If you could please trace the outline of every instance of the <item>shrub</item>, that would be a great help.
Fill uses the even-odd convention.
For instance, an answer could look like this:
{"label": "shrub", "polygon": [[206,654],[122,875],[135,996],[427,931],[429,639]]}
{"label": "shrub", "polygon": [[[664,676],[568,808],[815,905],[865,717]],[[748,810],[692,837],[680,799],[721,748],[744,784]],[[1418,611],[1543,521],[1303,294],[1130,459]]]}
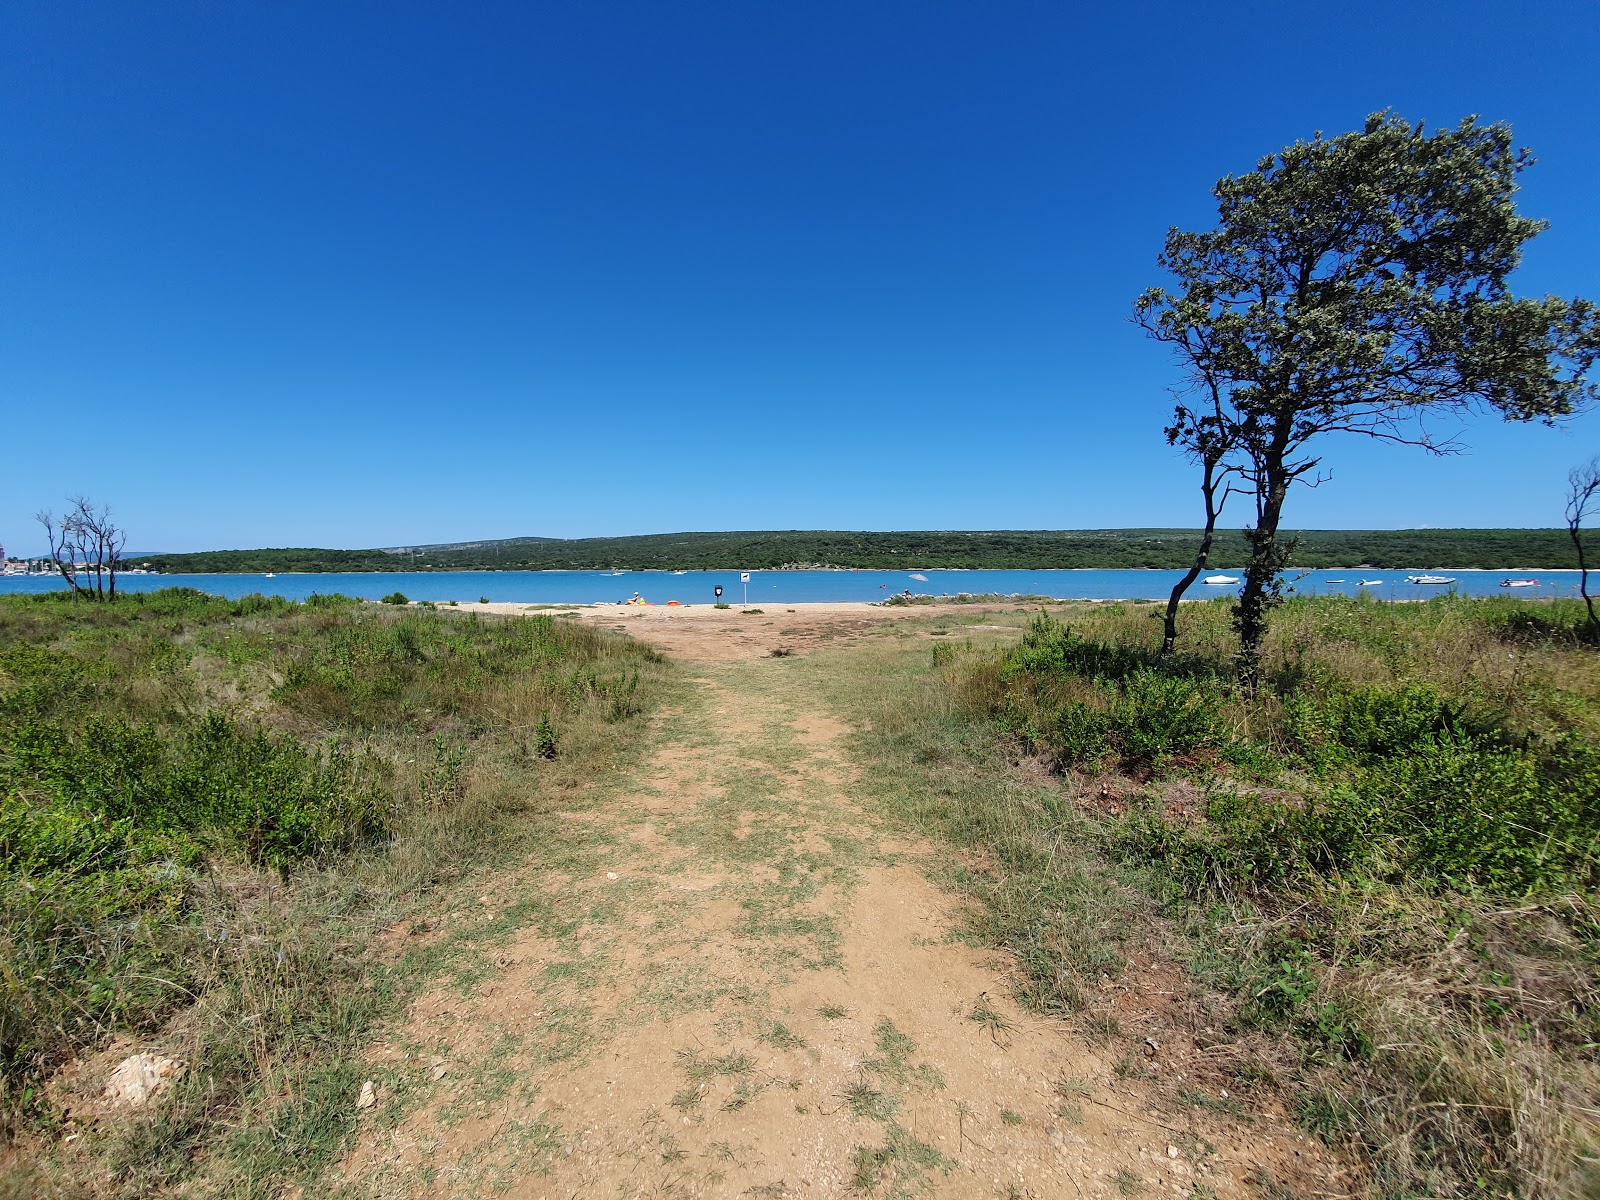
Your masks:
{"label": "shrub", "polygon": [[398,590],[381,598],[381,603],[398,606],[410,604],[406,595]]}

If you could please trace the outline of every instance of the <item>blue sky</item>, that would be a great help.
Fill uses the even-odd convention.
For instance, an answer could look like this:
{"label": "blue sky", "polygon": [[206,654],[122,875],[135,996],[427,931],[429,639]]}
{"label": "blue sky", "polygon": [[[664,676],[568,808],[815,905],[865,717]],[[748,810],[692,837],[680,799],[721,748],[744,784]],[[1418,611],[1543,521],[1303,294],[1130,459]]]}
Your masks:
{"label": "blue sky", "polygon": [[[1523,211],[1551,220],[1516,279],[1521,292],[1600,293],[1599,23],[1593,3],[1228,4],[861,3],[163,3],[12,0],[0,9],[0,453],[0,543],[19,550],[38,543],[30,514],[78,489],[113,504],[142,550],[271,545],[363,546],[527,534],[566,536],[725,528],[1041,528],[1195,524],[1192,474],[1161,442],[1174,366],[1126,320],[1170,225],[1209,226],[1214,180],[1299,137],[1354,128],[1373,109],[1448,124],[1468,113],[1509,121],[1540,162],[1524,176]],[[1286,524],[1319,527],[1558,524],[1566,468],[1600,450],[1600,416],[1556,430],[1472,422],[1469,455],[1447,460],[1348,439],[1326,447],[1333,481],[1293,499]]]}

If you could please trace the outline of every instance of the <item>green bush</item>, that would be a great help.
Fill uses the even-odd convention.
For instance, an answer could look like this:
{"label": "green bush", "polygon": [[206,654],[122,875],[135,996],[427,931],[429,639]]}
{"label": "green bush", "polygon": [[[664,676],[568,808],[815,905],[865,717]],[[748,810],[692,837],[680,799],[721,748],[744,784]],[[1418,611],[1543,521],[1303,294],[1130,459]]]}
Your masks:
{"label": "green bush", "polygon": [[535,729],[535,738],[534,751],[537,756],[547,760],[554,759],[558,752],[558,734],[550,719],[549,709],[542,712]]}
{"label": "green bush", "polygon": [[[294,740],[246,729],[211,711],[173,738],[154,729],[94,716],[79,730],[32,720],[13,727],[6,746],[6,784],[63,813],[88,814],[113,825],[124,822],[134,834],[178,837],[211,833],[258,863],[282,868],[301,858],[349,848],[382,834],[387,801],[380,791],[362,780],[356,763],[336,750],[318,758]],[[8,848],[6,859],[29,868],[33,849],[21,845]]]}
{"label": "green bush", "polygon": [[410,604],[406,595],[398,590],[381,598],[381,603],[398,606]]}
{"label": "green bush", "polygon": [[1224,741],[1221,713],[1221,690],[1213,683],[1168,675],[1147,668],[1132,672],[1126,677],[1111,710],[1110,725],[1124,761],[1151,765],[1163,760],[1191,755],[1202,748],[1218,746]]}
{"label": "green bush", "polygon": [[[1145,815],[1130,819],[1120,837],[1126,850],[1165,864],[1186,887],[1266,889],[1313,877],[1358,875],[1477,892],[1514,895],[1600,883],[1600,753],[1590,741],[1563,736],[1547,742],[1513,734],[1428,684],[1342,686],[1314,666],[1281,673],[1291,690],[1280,696],[1279,735],[1306,782],[1296,798],[1262,797],[1232,784],[1217,788],[1198,823]],[[1042,612],[1022,640],[999,664],[999,724],[1060,765],[1096,765],[1111,755],[1128,769],[1157,771],[1208,756],[1261,774],[1272,748],[1233,738],[1224,715],[1230,699],[1221,680],[1189,663],[1167,663],[1138,648],[1090,642]],[[1371,605],[1328,605],[1336,620],[1351,619],[1351,636],[1373,637],[1358,627]]]}

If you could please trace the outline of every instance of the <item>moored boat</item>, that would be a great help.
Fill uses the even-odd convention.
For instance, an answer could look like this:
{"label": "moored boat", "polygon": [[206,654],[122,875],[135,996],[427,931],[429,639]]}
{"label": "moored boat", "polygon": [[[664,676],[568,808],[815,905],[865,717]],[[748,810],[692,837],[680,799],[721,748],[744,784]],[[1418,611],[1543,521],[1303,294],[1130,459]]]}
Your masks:
{"label": "moored boat", "polygon": [[1240,582],[1239,578],[1227,575],[1220,575],[1208,576],[1201,580],[1202,584],[1209,585],[1229,585],[1236,584]]}
{"label": "moored boat", "polygon": [[1500,587],[1507,588],[1533,587],[1539,585],[1539,580],[1536,578],[1526,578],[1524,579],[1508,579],[1501,581]]}
{"label": "moored boat", "polygon": [[1407,577],[1407,582],[1416,585],[1445,585],[1455,583],[1456,579],[1452,577],[1438,575],[1422,574]]}

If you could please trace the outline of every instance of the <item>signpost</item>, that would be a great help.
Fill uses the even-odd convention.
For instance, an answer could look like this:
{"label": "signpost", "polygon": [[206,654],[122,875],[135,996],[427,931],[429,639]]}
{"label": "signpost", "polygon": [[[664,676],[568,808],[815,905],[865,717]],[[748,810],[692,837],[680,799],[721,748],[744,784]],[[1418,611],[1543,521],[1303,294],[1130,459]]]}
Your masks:
{"label": "signpost", "polygon": [[741,582],[744,586],[744,607],[748,608],[748,586],[750,574],[747,570],[741,573]]}

